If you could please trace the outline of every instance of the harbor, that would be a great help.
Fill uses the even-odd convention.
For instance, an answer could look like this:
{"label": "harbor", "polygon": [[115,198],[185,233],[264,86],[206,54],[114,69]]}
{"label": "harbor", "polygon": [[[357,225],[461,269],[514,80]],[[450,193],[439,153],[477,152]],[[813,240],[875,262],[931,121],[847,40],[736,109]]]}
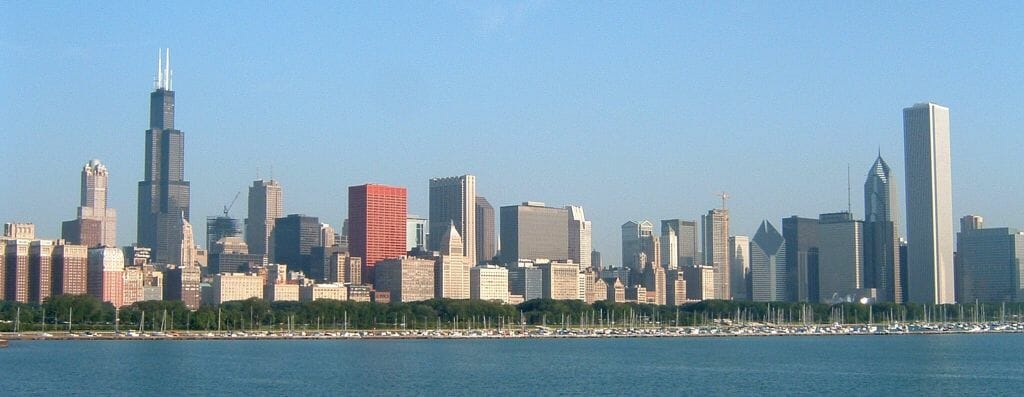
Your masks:
{"label": "harbor", "polygon": [[872,324],[790,325],[758,324],[636,328],[556,328],[541,326],[489,329],[448,329],[412,330],[408,329],[364,330],[268,331],[262,330],[166,332],[162,331],[142,332],[91,332],[41,332],[5,333],[0,341],[0,347],[7,347],[7,340],[23,341],[48,340],[280,340],[395,339],[483,339],[548,338],[647,338],[670,337],[743,337],[871,335],[886,336],[934,334],[1017,333],[1024,333],[1024,323],[993,323],[944,323]]}

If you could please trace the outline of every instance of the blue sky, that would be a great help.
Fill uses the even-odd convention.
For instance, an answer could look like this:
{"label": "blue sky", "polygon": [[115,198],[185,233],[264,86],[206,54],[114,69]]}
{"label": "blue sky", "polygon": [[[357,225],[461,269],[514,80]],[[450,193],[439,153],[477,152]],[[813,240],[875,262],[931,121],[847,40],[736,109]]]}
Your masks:
{"label": "blue sky", "polygon": [[940,4],[932,2],[441,2],[327,3],[258,2],[229,4],[110,2],[50,4],[4,1],[0,6],[0,153],[5,165],[0,190],[0,221],[34,221],[44,237],[59,237],[59,221],[74,218],[81,166],[92,157],[102,159],[112,171],[110,202],[119,212],[119,244],[134,242],[137,181],[142,178],[143,140],[158,48],[170,47],[177,100],[176,126],[186,133],[186,176],[192,183],[192,222],[200,227],[239,191],[243,193],[231,214],[244,218],[246,188],[256,176],[273,174],[285,188],[285,212],[310,214],[336,225],[347,216],[347,186],[369,182],[408,186],[410,212],[426,215],[428,178],[470,173],[478,176],[478,191],[498,207],[532,199],[554,205],[582,204],[595,227],[594,245],[612,265],[619,262],[619,225],[630,219],[694,218],[720,204],[714,193],[729,191],[733,234],[753,234],[759,222],[796,214],[810,217],[847,208],[847,165],[852,169],[854,214],[862,216],[862,180],[879,149],[903,185],[901,108],[929,100],[951,107],[954,215],[979,214],[991,225],[1024,226],[1019,197],[1024,196],[1024,180],[1018,177],[1024,78],[1024,13],[1019,2]]}

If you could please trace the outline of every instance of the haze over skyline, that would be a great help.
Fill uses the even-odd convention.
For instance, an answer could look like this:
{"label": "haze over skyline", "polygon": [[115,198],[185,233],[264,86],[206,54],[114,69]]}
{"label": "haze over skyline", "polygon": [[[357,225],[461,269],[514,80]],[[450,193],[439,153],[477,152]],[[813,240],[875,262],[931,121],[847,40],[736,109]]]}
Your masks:
{"label": "haze over skyline", "polygon": [[312,215],[339,228],[347,212],[347,186],[370,182],[408,187],[410,213],[427,216],[429,178],[472,174],[478,178],[477,192],[497,208],[533,199],[555,206],[581,204],[594,227],[593,244],[608,264],[619,264],[619,226],[628,220],[694,219],[720,203],[715,192],[730,192],[731,234],[752,236],[763,218],[777,225],[782,217],[846,210],[846,172],[850,165],[854,215],[863,218],[863,180],[879,150],[897,177],[901,214],[904,210],[902,108],[929,100],[951,108],[953,215],[979,214],[992,226],[1024,227],[1024,214],[1013,204],[1024,192],[1011,160],[1024,143],[1021,87],[1024,49],[1021,5],[1007,2],[982,11],[973,6],[922,3],[826,4],[810,7],[752,3],[660,5],[579,9],[560,3],[438,3],[427,5],[269,4],[239,9],[231,5],[185,4],[0,4],[0,130],[5,138],[0,153],[7,167],[0,190],[0,220],[36,222],[41,237],[59,237],[61,221],[75,218],[81,166],[96,157],[110,169],[110,206],[118,210],[118,244],[135,242],[137,185],[143,176],[143,145],[158,48],[170,47],[176,97],[176,127],[185,133],[185,175],[192,183],[192,222],[198,230],[240,191],[231,216],[245,218],[245,191],[254,178],[274,176],[284,188],[284,212]]}

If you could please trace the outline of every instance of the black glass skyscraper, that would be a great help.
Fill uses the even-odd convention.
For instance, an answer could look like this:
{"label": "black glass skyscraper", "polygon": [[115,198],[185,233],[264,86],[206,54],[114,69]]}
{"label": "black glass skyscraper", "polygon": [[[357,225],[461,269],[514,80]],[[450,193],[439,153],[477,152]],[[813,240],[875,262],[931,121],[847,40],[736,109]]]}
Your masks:
{"label": "black glass skyscraper", "polygon": [[165,62],[162,56],[158,58],[158,70],[155,89],[150,96],[150,128],[146,131],[144,180],[140,181],[138,187],[138,217],[137,238],[139,245],[151,248],[153,261],[160,263],[174,263],[179,261],[182,240],[181,219],[189,219],[190,197],[190,183],[184,180],[184,133],[174,128],[175,93],[172,89],[168,50]]}

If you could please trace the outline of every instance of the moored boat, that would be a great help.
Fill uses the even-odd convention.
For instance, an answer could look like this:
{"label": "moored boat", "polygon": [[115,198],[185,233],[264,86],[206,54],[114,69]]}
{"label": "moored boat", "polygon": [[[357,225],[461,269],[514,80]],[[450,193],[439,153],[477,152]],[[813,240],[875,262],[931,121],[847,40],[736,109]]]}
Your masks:
{"label": "moored boat", "polygon": [[7,348],[8,346],[8,341],[4,339],[0,339],[0,348]]}

